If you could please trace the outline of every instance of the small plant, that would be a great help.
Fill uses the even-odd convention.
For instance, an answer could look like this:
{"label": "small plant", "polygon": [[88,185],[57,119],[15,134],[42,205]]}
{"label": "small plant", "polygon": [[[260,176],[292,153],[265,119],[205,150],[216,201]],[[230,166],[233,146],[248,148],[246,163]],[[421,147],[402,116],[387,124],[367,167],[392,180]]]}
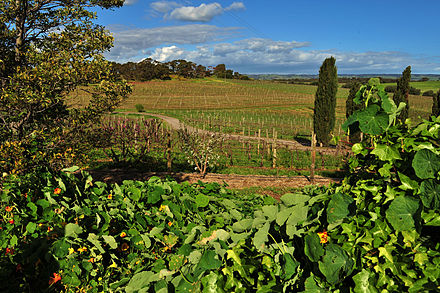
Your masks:
{"label": "small plant", "polygon": [[219,136],[215,134],[211,133],[200,133],[191,131],[187,129],[182,129],[178,131],[179,140],[183,151],[185,155],[188,160],[188,163],[192,165],[196,171],[200,172],[201,175],[204,176],[208,170],[216,165],[220,158],[218,151],[216,150],[216,146],[219,146],[223,139]]}
{"label": "small plant", "polygon": [[135,107],[137,112],[145,112],[145,109],[143,105],[141,104],[136,104]]}

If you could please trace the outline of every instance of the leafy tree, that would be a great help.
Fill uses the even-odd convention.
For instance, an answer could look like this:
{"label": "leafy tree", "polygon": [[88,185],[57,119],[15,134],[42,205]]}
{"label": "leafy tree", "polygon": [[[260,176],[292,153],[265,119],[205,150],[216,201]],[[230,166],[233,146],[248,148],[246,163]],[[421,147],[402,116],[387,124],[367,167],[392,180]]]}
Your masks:
{"label": "leafy tree", "polygon": [[431,115],[436,117],[440,115],[440,90],[439,90],[436,95],[433,96],[433,100],[432,113]]}
{"label": "leafy tree", "polygon": [[[359,81],[352,81],[350,89],[349,94],[346,101],[346,118],[348,118],[356,111],[362,109],[362,104],[358,104],[353,101],[356,97],[357,92],[358,92],[362,85]],[[355,143],[360,141],[360,131],[354,131],[349,133],[349,138],[350,142]]]}
{"label": "leafy tree", "polygon": [[226,68],[225,64],[218,64],[217,66],[213,68],[213,73],[215,76],[223,78],[225,74],[226,70]]}
{"label": "leafy tree", "polygon": [[324,60],[319,72],[318,87],[315,96],[313,123],[314,129],[317,139],[317,141],[323,145],[328,145],[331,138],[331,133],[334,127],[335,123],[336,94],[338,88],[337,69],[335,65],[336,60],[333,56]]}
{"label": "leafy tree", "polygon": [[396,105],[398,105],[402,102],[406,104],[406,106],[401,112],[398,120],[402,122],[403,122],[408,118],[409,112],[409,104],[408,99],[410,91],[411,71],[411,66],[409,66],[403,71],[402,76],[397,82],[397,86],[396,91],[393,97],[393,101],[394,101]]}
{"label": "leafy tree", "polygon": [[[25,170],[35,165],[62,166],[66,158],[70,158],[87,146],[87,137],[91,132],[93,123],[97,122],[103,113],[113,110],[130,91],[130,87],[123,81],[118,80],[111,68],[111,64],[103,58],[102,53],[111,48],[113,39],[104,28],[94,23],[96,16],[92,9],[100,8],[109,9],[122,6],[124,0],[3,0],[0,4],[0,27],[2,31],[0,39],[0,76],[1,80],[0,103],[0,169],[7,171]],[[81,102],[74,99],[72,95],[80,90],[87,91],[87,99]]]}

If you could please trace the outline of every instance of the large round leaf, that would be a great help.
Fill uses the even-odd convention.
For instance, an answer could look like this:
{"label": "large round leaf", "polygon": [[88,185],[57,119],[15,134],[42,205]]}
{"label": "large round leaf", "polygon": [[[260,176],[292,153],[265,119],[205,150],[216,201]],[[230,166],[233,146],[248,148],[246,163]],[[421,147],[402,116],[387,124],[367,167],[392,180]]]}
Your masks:
{"label": "large round leaf", "polygon": [[367,134],[374,135],[379,135],[383,133],[388,126],[389,118],[387,114],[379,111],[380,109],[378,105],[373,104],[358,113],[357,116],[359,123],[359,127],[361,131]]}
{"label": "large round leaf", "polygon": [[435,174],[440,170],[440,157],[435,154],[429,150],[425,149],[421,149],[416,153],[412,162],[412,165],[414,169],[416,174],[419,178],[424,179],[435,178]]}
{"label": "large round leaf", "polygon": [[440,184],[437,182],[433,180],[426,180],[421,183],[420,190],[420,195],[423,205],[428,208],[432,209],[436,209],[440,208]]}
{"label": "large round leaf", "polygon": [[397,196],[392,202],[386,212],[386,217],[396,231],[408,231],[414,228],[415,226],[413,217],[419,207],[419,200],[408,196]]}
{"label": "large round leaf", "polygon": [[335,193],[332,197],[328,205],[327,210],[327,220],[329,224],[336,222],[343,219],[349,215],[350,213],[350,205],[355,201],[350,196],[343,194],[339,193]]}

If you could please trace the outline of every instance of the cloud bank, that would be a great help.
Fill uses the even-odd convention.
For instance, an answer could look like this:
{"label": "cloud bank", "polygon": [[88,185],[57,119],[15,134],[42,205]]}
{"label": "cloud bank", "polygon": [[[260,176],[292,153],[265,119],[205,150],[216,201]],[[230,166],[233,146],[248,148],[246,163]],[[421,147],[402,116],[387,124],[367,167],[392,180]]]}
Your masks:
{"label": "cloud bank", "polygon": [[172,1],[157,1],[150,4],[150,7],[154,13],[152,14],[161,16],[165,19],[169,19],[174,20],[190,22],[207,22],[211,21],[214,17],[218,16],[226,12],[226,11],[241,10],[245,9],[245,5],[241,2],[234,2],[229,6],[224,8],[222,5],[216,2],[210,3],[209,4],[203,3],[198,6],[185,6],[181,5],[176,2]]}

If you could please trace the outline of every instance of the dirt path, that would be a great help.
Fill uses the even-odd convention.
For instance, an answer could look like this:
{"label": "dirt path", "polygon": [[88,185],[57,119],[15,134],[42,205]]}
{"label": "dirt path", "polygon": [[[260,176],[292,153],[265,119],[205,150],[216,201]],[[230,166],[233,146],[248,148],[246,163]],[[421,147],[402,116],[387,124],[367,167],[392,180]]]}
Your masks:
{"label": "dirt path", "polygon": [[[148,113],[132,112],[113,112],[119,114],[131,114],[146,115],[156,117],[161,119],[165,122],[174,130],[179,130],[185,128],[191,132],[197,132],[203,134],[213,134],[222,136],[226,139],[243,141],[256,140],[265,141],[268,143],[273,143],[273,139],[269,138],[250,136],[234,134],[228,134],[216,132],[212,132],[205,130],[199,129],[191,126],[185,125],[181,121],[176,118],[171,117],[159,114]],[[304,145],[294,140],[289,140],[277,139],[276,141],[277,145],[282,145],[290,149],[307,151],[311,151],[313,149],[309,146]],[[316,152],[323,154],[344,154],[351,151],[348,149],[339,148],[331,147],[316,147]]]}
{"label": "dirt path", "polygon": [[290,177],[286,176],[243,175],[225,174],[218,174],[208,173],[204,178],[196,173],[179,173],[157,172],[139,172],[139,170],[115,169],[109,169],[107,170],[90,170],[89,172],[95,180],[103,181],[107,183],[122,183],[123,180],[135,180],[144,181],[153,176],[157,176],[161,178],[172,177],[178,182],[182,182],[197,183],[199,180],[203,182],[216,182],[222,185],[226,183],[230,188],[237,189],[242,189],[252,187],[259,187],[268,188],[264,193],[279,199],[279,194],[271,192],[270,188],[300,188],[312,184],[321,186],[339,182],[342,179],[316,176],[313,182],[307,176],[294,176]]}

